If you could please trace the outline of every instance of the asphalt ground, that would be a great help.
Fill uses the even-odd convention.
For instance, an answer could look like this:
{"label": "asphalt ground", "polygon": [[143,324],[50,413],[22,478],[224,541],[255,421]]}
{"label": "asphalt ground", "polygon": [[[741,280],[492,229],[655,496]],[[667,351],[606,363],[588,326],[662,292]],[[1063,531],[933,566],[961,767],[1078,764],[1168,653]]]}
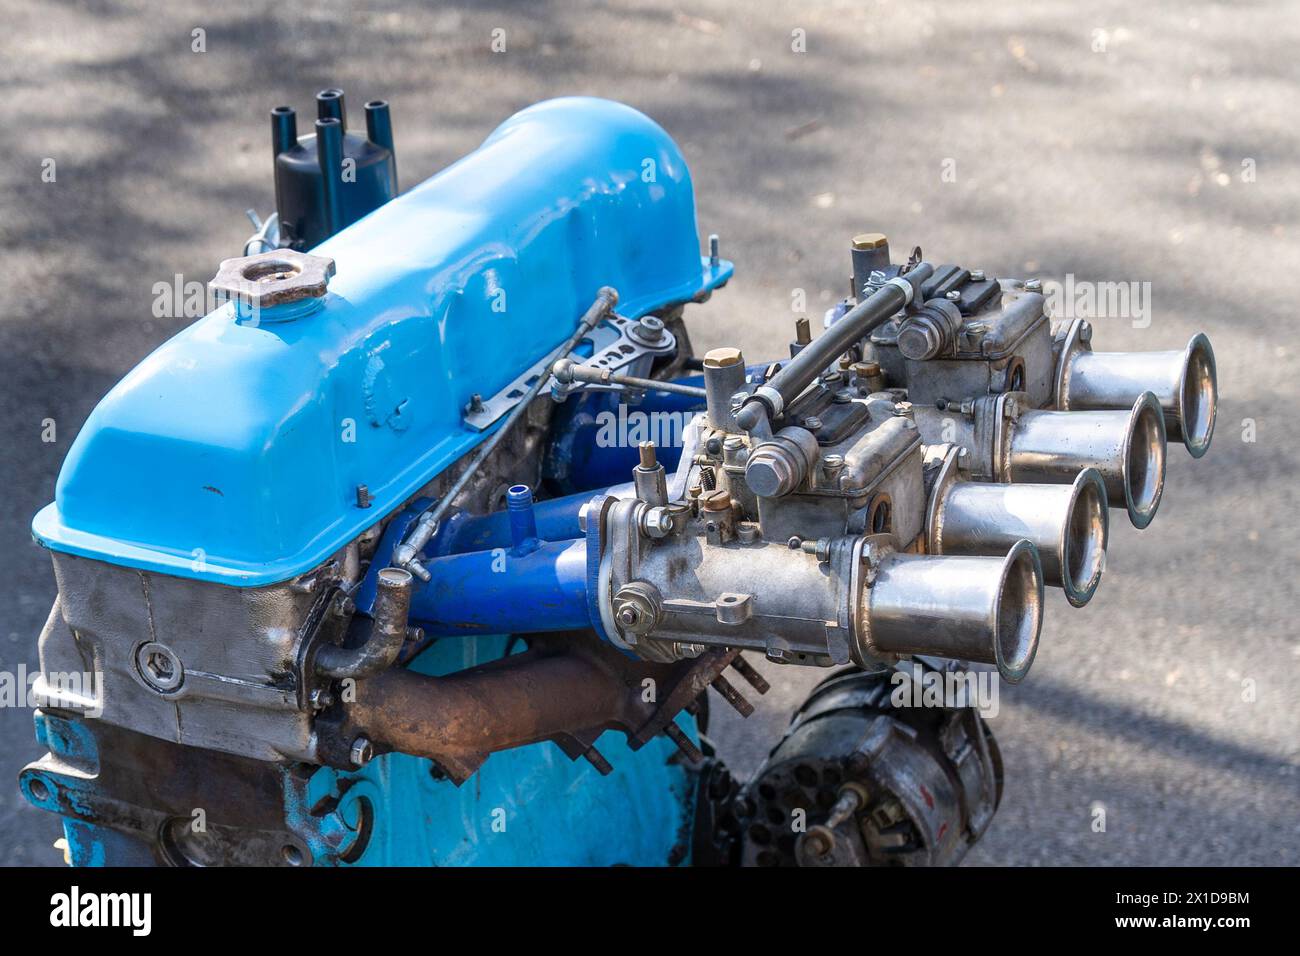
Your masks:
{"label": "asphalt ground", "polygon": [[[656,118],[680,143],[693,169],[701,234],[717,232],[737,277],[709,303],[687,313],[697,348],[737,344],[753,359],[784,354],[797,289],[815,314],[844,292],[851,234],[882,230],[900,250],[919,243],[933,261],[956,261],[1000,275],[1133,283],[1150,290],[1148,321],[1094,313],[1099,348],[1177,348],[1199,329],[1213,338],[1222,395],[1215,446],[1199,463],[1174,447],[1158,521],[1142,534],[1115,520],[1106,577],[1094,602],[1077,612],[1053,592],[1038,660],[1024,684],[1003,687],[995,726],[1007,768],[1005,802],[970,864],[1255,864],[1300,862],[1300,640],[1295,629],[1298,441],[1294,278],[1300,263],[1297,90],[1300,19],[1286,2],[1200,3],[703,3],[335,4],[52,3],[0,2],[0,118],[9,144],[0,163],[0,395],[0,578],[7,617],[0,631],[0,670],[36,666],[35,639],[55,593],[48,560],[29,538],[30,516],[51,498],[60,461],[95,402],[124,373],[187,321],[152,316],[156,281],[206,281],[250,232],[242,210],[272,206],[267,109],[283,102],[307,109],[317,88],[341,85],[357,105],[378,95],[391,100],[402,180],[409,187],[473,149],[501,120],[534,101],[574,92],[620,99]],[[55,862],[56,820],[25,805],[12,781],[37,751],[28,709],[0,707],[0,863]],[[738,772],[753,770],[819,672],[761,665],[775,687],[748,721],[717,713],[713,736]],[[205,52],[194,52],[194,29],[204,30]]]}

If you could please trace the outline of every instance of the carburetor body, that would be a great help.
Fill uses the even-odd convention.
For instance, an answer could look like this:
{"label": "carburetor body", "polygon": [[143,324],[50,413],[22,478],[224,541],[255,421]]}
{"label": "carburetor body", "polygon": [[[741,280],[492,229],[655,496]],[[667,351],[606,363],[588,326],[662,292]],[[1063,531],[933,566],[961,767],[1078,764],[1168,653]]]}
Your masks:
{"label": "carburetor body", "polygon": [[[1215,423],[1214,357],[1203,335],[1182,351],[1136,355],[1092,352],[1086,322],[1053,329],[1040,286],[912,257],[894,265],[883,235],[854,239],[854,295],[831,311],[819,337],[801,321],[789,360],[749,366],[737,348],[694,357],[683,315],[731,278],[714,236],[701,255],[690,175],[676,144],[649,119],[622,105],[582,97],[541,103],[506,121],[475,153],[399,198],[387,104],[368,105],[369,186],[344,195],[331,180],[334,154],[347,139],[341,92],[325,90],[315,140],[299,142],[283,107],[271,114],[276,157],[316,151],[313,174],[276,160],[282,208],[291,192],[294,226],[266,222],[211,284],[229,301],[158,349],[103,400],[79,435],[33,534],[53,555],[59,595],[42,635],[37,734],[51,752],[21,774],[26,799],[63,817],[73,862],[194,864],[954,864],[989,825],[1005,782],[996,743],[969,698],[908,712],[887,694],[897,675],[1026,677],[1041,635],[1044,587],[1059,587],[1076,607],[1092,600],[1101,579],[1111,507],[1145,528],[1160,502],[1168,434],[1204,455]],[[753,780],[732,780],[705,737],[710,689],[745,715],[754,708],[728,676],[760,694],[769,689],[746,652],[774,663],[844,668],[816,690]]]}

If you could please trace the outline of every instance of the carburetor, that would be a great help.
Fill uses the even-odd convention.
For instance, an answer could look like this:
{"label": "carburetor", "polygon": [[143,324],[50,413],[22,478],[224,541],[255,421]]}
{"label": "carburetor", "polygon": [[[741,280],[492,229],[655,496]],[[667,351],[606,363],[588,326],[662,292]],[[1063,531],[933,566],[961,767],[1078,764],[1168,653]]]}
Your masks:
{"label": "carburetor", "polygon": [[856,284],[866,298],[831,311],[826,334],[812,342],[803,326],[789,363],[748,372],[736,349],[711,351],[702,362],[707,407],[688,434],[670,502],[664,480],[641,479],[655,465],[650,454],[640,464],[632,497],[601,513],[613,541],[602,563],[602,586],[610,595],[603,621],[612,639],[647,655],[717,644],[759,649],[776,661],[861,666],[919,653],[993,664],[1009,681],[1022,679],[1033,658],[1041,622],[1043,584],[1060,587],[1075,607],[1088,603],[1101,579],[1108,528],[1107,505],[1123,509],[1139,529],[1152,521],[1163,490],[1167,431],[1181,437],[1195,458],[1205,453],[1214,424],[1215,381],[1212,351],[1204,334],[1178,352],[1109,355],[1089,351],[1090,326],[1078,319],[1052,334],[1041,282],[989,279],[983,272],[921,262],[918,250],[905,266],[890,266],[883,236],[855,239],[855,272],[865,268],[857,252],[871,245],[870,273]]}

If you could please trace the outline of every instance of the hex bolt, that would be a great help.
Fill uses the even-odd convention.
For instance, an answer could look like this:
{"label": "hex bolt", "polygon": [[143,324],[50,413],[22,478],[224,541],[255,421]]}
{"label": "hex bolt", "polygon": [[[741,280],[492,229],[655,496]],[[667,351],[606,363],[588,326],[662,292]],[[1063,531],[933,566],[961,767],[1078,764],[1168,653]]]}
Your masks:
{"label": "hex bolt", "polygon": [[945,299],[955,302],[960,301],[961,297],[960,291],[956,290],[951,290],[945,294]]}
{"label": "hex bolt", "polygon": [[984,270],[970,270],[970,279],[974,282],[983,282],[986,278],[986,274]]}
{"label": "hex bolt", "polygon": [[365,509],[371,507],[373,499],[366,484],[358,484],[356,488],[356,501],[357,507]]}
{"label": "hex bolt", "polygon": [[184,677],[183,666],[172,650],[159,642],[149,642],[140,646],[136,653],[136,664],[140,675],[151,688],[161,693],[169,693],[178,689],[182,684]]}
{"label": "hex bolt", "polygon": [[673,516],[667,507],[661,506],[655,506],[646,510],[643,519],[643,526],[646,533],[651,537],[657,539],[665,537],[671,533],[674,527]]}
{"label": "hex bolt", "polygon": [[360,736],[353,741],[349,754],[352,765],[359,768],[370,762],[374,755],[373,746],[370,740],[364,736]]}
{"label": "hex bolt", "polygon": [[802,540],[799,547],[805,553],[811,554],[815,556],[819,562],[824,562],[829,559],[831,542],[829,538],[821,538],[816,540]]}
{"label": "hex bolt", "polygon": [[1027,292],[1041,293],[1043,289],[1043,284],[1040,278],[1025,280],[1024,287]]}
{"label": "hex bolt", "polygon": [[710,266],[716,268],[720,262],[720,242],[718,234],[711,234],[709,237],[709,248]]}

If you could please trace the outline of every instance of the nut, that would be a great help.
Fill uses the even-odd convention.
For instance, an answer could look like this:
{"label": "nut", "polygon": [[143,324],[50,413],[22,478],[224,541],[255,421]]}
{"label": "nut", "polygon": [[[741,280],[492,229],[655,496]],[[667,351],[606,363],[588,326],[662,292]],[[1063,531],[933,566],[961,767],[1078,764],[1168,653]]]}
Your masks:
{"label": "nut", "polygon": [[352,744],[349,754],[350,760],[355,767],[363,767],[373,758],[374,752],[372,742],[367,738],[363,736],[356,738]]}

